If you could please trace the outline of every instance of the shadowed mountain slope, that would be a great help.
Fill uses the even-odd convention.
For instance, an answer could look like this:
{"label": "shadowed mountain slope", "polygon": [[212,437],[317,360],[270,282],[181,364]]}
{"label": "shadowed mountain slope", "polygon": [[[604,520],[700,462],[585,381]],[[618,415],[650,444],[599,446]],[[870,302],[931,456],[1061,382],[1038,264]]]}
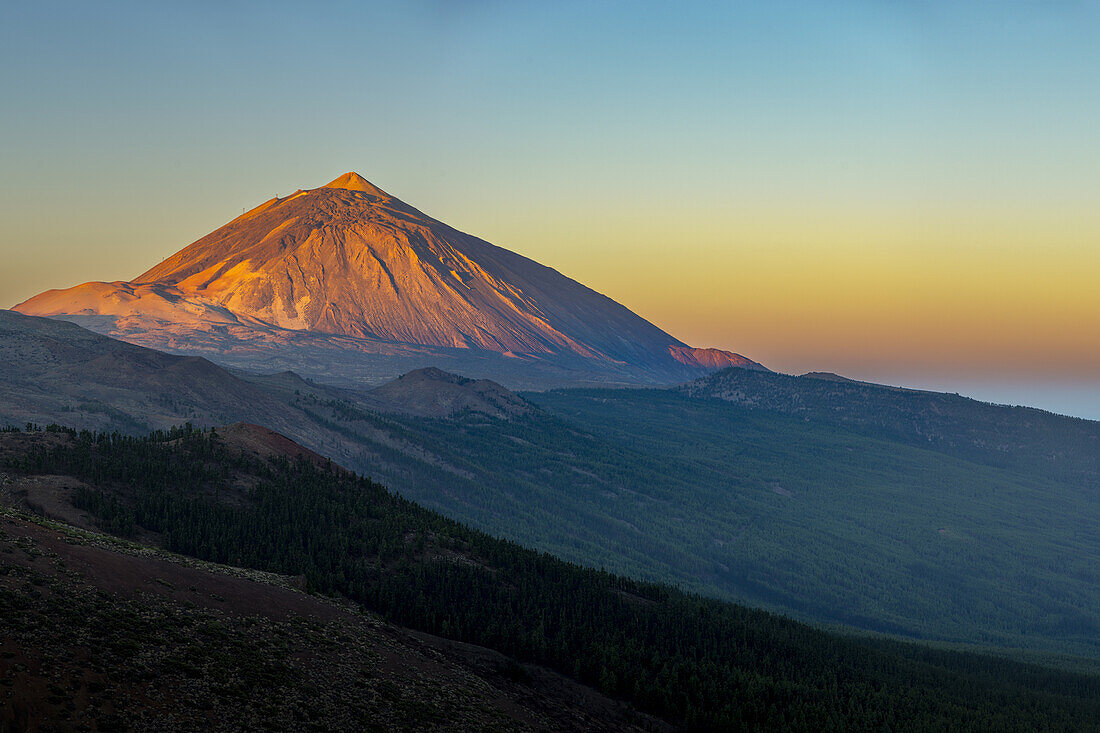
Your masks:
{"label": "shadowed mountain slope", "polygon": [[169,427],[189,420],[206,425],[239,420],[259,421],[280,429],[290,429],[290,420],[279,415],[285,408],[258,389],[230,375],[223,369],[203,358],[171,355],[108,338],[67,322],[0,310],[0,386],[4,387],[0,407],[0,424],[21,424],[25,422],[77,422],[82,428],[140,430]]}
{"label": "shadowed mountain slope", "polygon": [[295,388],[322,390],[294,375],[246,376],[256,382],[252,383],[203,358],[168,354],[106,337],[69,322],[0,310],[0,426],[57,423],[84,429],[119,431],[130,434],[173,427],[188,422],[204,427],[244,422],[279,431],[333,460],[352,462],[359,449],[353,441],[286,402]]}
{"label": "shadowed mountain slope", "polygon": [[[350,172],[323,187],[269,200],[199,240],[129,282],[88,283],[64,290],[51,290],[16,306],[24,314],[77,318],[84,326],[143,345],[182,351],[202,351],[233,366],[269,369],[276,358],[307,376],[343,375],[346,381],[377,382],[379,363],[404,371],[445,357],[464,366],[458,372],[502,378],[509,384],[599,381],[672,384],[724,366],[762,367],[749,359],[717,349],[693,349],[614,301],[541,264],[446,226]],[[352,352],[375,366],[357,368],[331,352],[325,365],[324,351]]]}

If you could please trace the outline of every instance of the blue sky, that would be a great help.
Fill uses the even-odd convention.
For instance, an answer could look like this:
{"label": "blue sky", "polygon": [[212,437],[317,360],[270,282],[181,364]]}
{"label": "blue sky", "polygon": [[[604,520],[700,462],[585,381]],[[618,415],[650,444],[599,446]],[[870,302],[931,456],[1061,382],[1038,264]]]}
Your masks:
{"label": "blue sky", "polygon": [[594,3],[558,2],[256,3],[45,2],[0,6],[0,256],[0,305],[9,306],[46,288],[132,277],[256,203],[354,171],[444,221],[556,268],[618,300],[692,344],[730,348],[789,372],[823,369],[892,382],[1036,385],[1034,393],[1071,389],[1100,418],[1100,300],[1091,284],[1100,276],[1100,137],[1100,6],[1090,3],[954,2]]}

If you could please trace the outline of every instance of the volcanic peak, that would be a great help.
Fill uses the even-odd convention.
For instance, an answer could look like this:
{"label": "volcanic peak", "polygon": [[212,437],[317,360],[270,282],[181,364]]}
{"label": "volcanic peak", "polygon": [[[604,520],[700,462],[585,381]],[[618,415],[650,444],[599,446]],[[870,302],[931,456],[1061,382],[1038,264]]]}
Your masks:
{"label": "volcanic peak", "polygon": [[389,194],[377,187],[355,172],[349,172],[340,176],[321,188],[338,189],[343,189],[362,192],[382,198],[390,198]]}
{"label": "volcanic peak", "polygon": [[[190,352],[231,354],[306,353],[287,346],[292,332],[326,340],[324,347],[345,354],[365,350],[376,364],[394,364],[398,352],[415,356],[419,364],[400,356],[402,369],[444,359],[439,349],[468,351],[470,359],[452,352],[445,362],[477,377],[504,375],[511,385],[521,362],[554,381],[572,378],[652,383],[680,382],[724,366],[762,367],[736,354],[710,349],[694,349],[610,299],[546,266],[457,230],[392,197],[353,171],[324,186],[269,200],[181,250],[129,282],[87,283],[67,290],[46,292],[15,307],[23,313],[46,316],[76,316],[116,337],[149,346]],[[519,360],[488,369],[484,365],[496,357]],[[278,363],[302,369],[305,363],[296,358]]]}

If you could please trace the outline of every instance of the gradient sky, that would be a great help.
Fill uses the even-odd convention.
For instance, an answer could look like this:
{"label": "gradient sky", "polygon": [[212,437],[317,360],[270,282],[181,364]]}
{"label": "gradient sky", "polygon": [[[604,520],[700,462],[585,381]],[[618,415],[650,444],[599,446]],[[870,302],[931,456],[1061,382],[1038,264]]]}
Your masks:
{"label": "gradient sky", "polygon": [[44,2],[0,4],[0,306],[7,307],[47,288],[131,277],[266,198],[320,185],[350,169],[439,219],[558,269],[613,298],[693,345],[727,347],[785,372],[826,370],[878,381],[931,387],[1100,419],[1100,5],[1068,2],[865,2],[673,3],[440,1],[399,3]]}

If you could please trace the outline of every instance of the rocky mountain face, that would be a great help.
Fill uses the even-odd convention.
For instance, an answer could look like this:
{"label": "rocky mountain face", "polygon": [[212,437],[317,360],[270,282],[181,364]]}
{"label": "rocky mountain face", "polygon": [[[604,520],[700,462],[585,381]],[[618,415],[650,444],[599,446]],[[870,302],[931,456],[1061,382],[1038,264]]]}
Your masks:
{"label": "rocky mountain face", "polygon": [[445,225],[379,189],[353,172],[322,187],[271,199],[187,247],[131,281],[86,283],[69,289],[49,291],[16,306],[24,314],[69,318],[99,332],[151,347],[207,355],[228,364],[253,369],[291,368],[308,376],[354,382],[378,382],[415,367],[432,365],[517,386],[586,382],[673,383],[728,366],[763,368],[745,357],[717,349],[693,349],[616,302],[543,265]]}

